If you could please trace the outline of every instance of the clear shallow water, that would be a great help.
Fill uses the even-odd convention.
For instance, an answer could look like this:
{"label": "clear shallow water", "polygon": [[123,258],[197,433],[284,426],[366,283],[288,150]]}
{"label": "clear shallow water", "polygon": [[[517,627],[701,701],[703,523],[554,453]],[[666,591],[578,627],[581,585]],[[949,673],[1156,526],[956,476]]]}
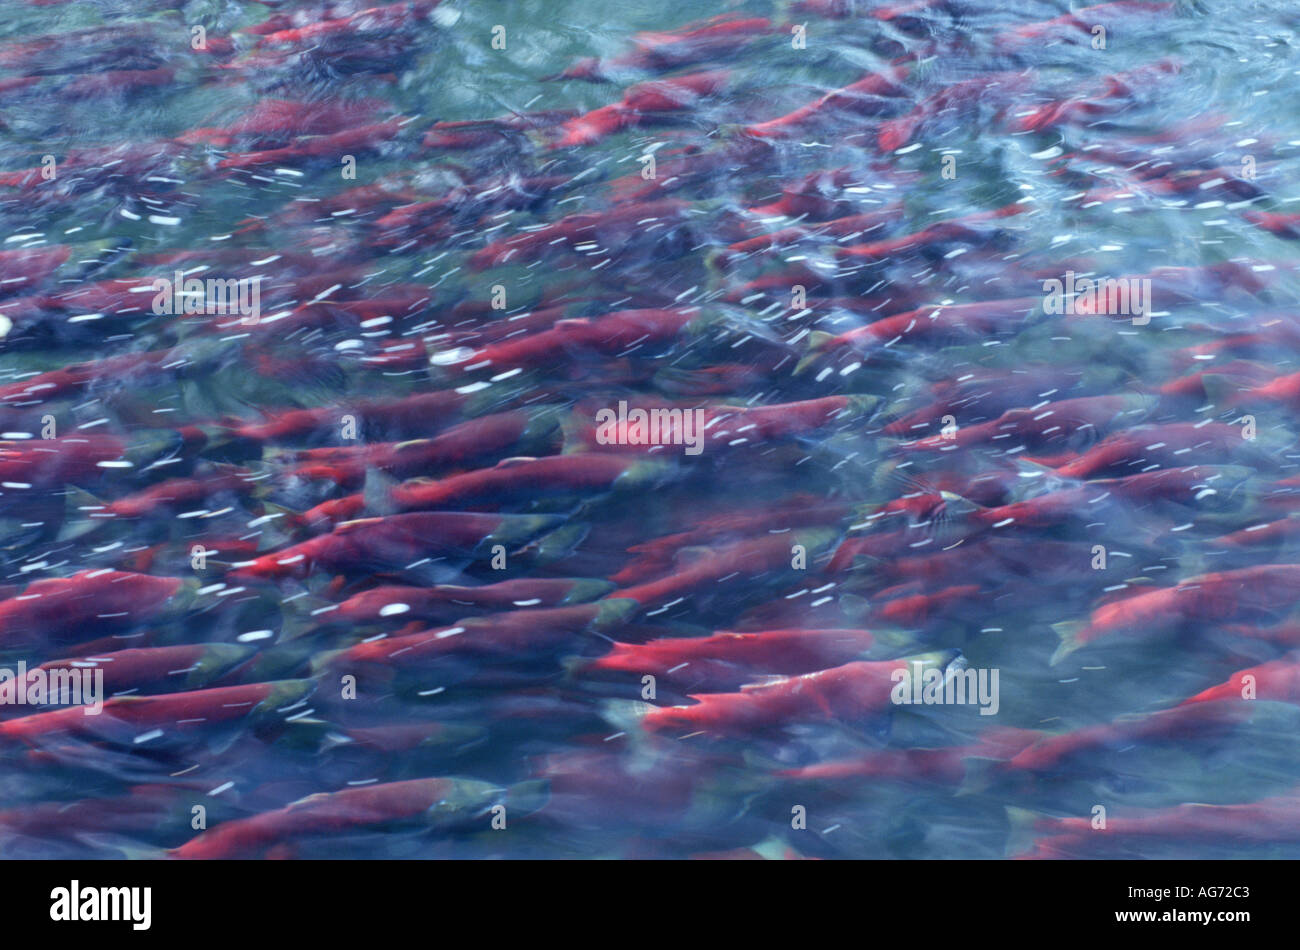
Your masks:
{"label": "clear shallow water", "polygon": [[[156,855],[195,838],[194,805],[214,829],[316,793],[443,775],[477,782],[433,824],[341,806],[357,828],[277,822],[247,850],[308,857],[683,856],[745,849],[823,857],[1000,857],[1032,848],[1022,812],[1118,819],[1189,803],[1240,804],[1293,790],[1298,778],[1295,695],[1264,681],[1254,705],[1159,735],[1116,731],[1050,768],[1013,768],[981,742],[996,728],[1058,734],[1166,709],[1248,667],[1285,657],[1290,600],[1249,579],[1219,596],[1220,618],[1193,610],[1156,631],[1148,621],[1052,664],[1058,624],[1081,622],[1108,597],[1216,571],[1294,562],[1293,541],[1238,549],[1215,539],[1286,515],[1295,437],[1293,404],[1271,397],[1238,403],[1187,378],[1208,364],[1252,385],[1296,371],[1294,244],[1251,223],[1248,212],[1294,212],[1296,18],[1287,4],[1189,5],[1148,15],[1106,14],[1108,44],[1008,40],[1005,31],[1063,14],[1060,4],[950,6],[883,22],[866,2],[841,21],[754,3],[729,8],[777,27],[661,74],[726,69],[725,88],[586,145],[552,148],[562,117],[523,132],[498,126],[467,150],[422,143],[432,123],[601,107],[661,72],[627,67],[605,83],[547,80],[583,57],[624,55],[636,31],[677,29],[701,16],[697,5],[451,4],[391,31],[283,41],[292,58],[277,61],[244,30],[287,6],[8,5],[3,24],[5,90],[0,167],[17,173],[52,153],[63,171],[42,185],[11,180],[0,197],[8,249],[70,246],[68,259],[45,275],[8,260],[3,383],[90,360],[103,369],[63,390],[7,388],[5,431],[39,434],[49,413],[59,433],[122,438],[104,451],[134,464],[67,472],[36,456],[5,485],[6,584],[106,567],[194,581],[156,614],[24,628],[10,616],[9,663],[198,643],[237,644],[250,655],[181,683],[165,674],[137,687],[145,695],[294,678],[315,691],[224,724],[106,720],[4,741],[5,854],[34,857]],[[757,407],[847,395],[876,397],[837,417],[710,442],[697,458],[665,446],[672,476],[649,488],[480,497],[466,508],[556,516],[560,531],[511,549],[505,571],[493,571],[486,548],[383,564],[364,557],[272,582],[227,576],[230,565],[319,533],[291,516],[360,489],[339,471],[310,473],[289,453],[312,445],[350,446],[341,417],[360,412],[363,441],[424,437],[490,413],[555,406],[558,429],[498,445],[473,429],[461,456],[395,472],[442,479],[514,456],[576,451],[597,410],[630,398],[706,407]],[[772,712],[744,736],[642,725],[640,670],[599,678],[580,666],[618,642],[792,628],[872,630],[874,660],[959,648],[970,668],[999,671],[998,714],[957,706]],[[343,696],[336,652],[366,638],[449,626],[461,616],[325,624],[323,608],[377,585],[622,576],[642,543],[698,529],[697,537],[669,540],[647,579],[721,561],[730,545],[792,531],[810,550],[801,572],[749,560],[619,620],[573,620],[537,643],[367,671],[355,699]],[[1253,415],[1258,436],[1149,460],[1132,452],[1092,479],[1184,465],[1223,466],[1168,497],[1095,485],[1042,526],[973,511],[1080,487],[1058,469],[1109,434],[1179,423],[1231,424]],[[614,347],[543,342],[519,372],[459,359],[518,317],[529,335],[560,319],[683,305],[702,308],[691,331]],[[263,320],[251,329],[212,315],[158,316],[140,288],[178,263],[232,278],[263,278]],[[1067,856],[1295,857],[1294,835],[1242,834],[1225,815],[1222,831],[1057,841]],[[1153,274],[1151,321],[1044,314],[1042,281],[1070,271],[1108,277]],[[1022,299],[989,328],[859,343],[807,359],[812,341],[919,307]],[[959,435],[1012,409],[1115,394],[1131,400],[1087,427],[1067,408],[1062,432],[917,448],[951,414]],[[667,198],[684,204],[643,211],[572,246],[475,270],[474,252],[568,216]],[[828,108],[787,137],[757,140],[745,132],[913,54],[899,94]],[[319,134],[402,116],[401,129],[303,154],[303,116],[220,136],[268,97],[308,103]],[[106,519],[99,508],[171,477],[210,476],[221,463],[257,489],[215,488],[196,501]],[[363,402],[462,387],[473,405],[401,422],[367,423]],[[722,248],[775,230],[885,211],[880,222],[728,256]],[[850,259],[835,250],[1008,206],[1020,212]],[[316,433],[255,438],[238,428],[295,406],[337,409]],[[945,88],[974,90],[882,150],[880,130]],[[843,759],[871,762],[870,775],[795,779],[781,772]],[[659,676],[656,704],[669,707],[700,687],[688,668]],[[925,752],[886,775],[901,750],[969,747],[929,774]],[[822,176],[785,218],[763,208],[815,172]],[[1038,132],[1018,127],[1035,108],[1083,98]],[[1165,59],[1179,70],[1107,87],[1105,78]],[[844,544],[893,531],[882,552],[855,563]],[[907,516],[877,514],[882,504],[948,491]],[[299,150],[231,170],[229,157],[278,146]],[[383,515],[383,480],[372,475],[363,515]],[[236,49],[188,47],[192,23]],[[933,406],[922,428],[888,431],[891,421]],[[23,48],[35,37],[88,29],[77,41]],[[445,198],[413,225],[392,210]],[[808,24],[807,49],[792,49],[786,19]],[[107,358],[160,351],[168,355],[146,368]],[[781,671],[789,656],[750,666],[742,680]],[[807,287],[810,309],[793,308],[793,284]],[[508,827],[492,830],[490,805],[502,803]],[[342,154],[356,156],[356,179],[339,174]],[[1188,350],[1244,333],[1221,352]],[[499,185],[531,197],[492,203]],[[193,544],[217,552],[196,571]],[[312,110],[352,103],[337,120]],[[937,597],[907,612],[899,597]],[[85,158],[77,149],[137,147]]]}

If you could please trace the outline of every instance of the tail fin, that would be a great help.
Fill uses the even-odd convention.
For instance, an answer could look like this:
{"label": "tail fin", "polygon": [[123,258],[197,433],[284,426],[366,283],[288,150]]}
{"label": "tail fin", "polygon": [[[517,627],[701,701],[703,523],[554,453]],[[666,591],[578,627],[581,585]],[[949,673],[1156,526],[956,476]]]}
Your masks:
{"label": "tail fin", "polygon": [[918,649],[922,648],[915,633],[900,628],[887,626],[883,627],[877,627],[873,625],[869,628],[873,636],[873,642],[868,655],[889,658],[913,653]]}
{"label": "tail fin", "polygon": [[379,469],[369,468],[366,472],[363,487],[364,504],[367,512],[376,515],[386,515],[395,513],[397,509],[393,499],[393,489],[399,483],[396,479]]}
{"label": "tail fin", "polygon": [[970,756],[964,760],[965,773],[956,793],[956,797],[961,797],[983,793],[996,781],[997,773],[1004,760],[990,757],[978,756]]}
{"label": "tail fin", "polygon": [[616,585],[609,581],[597,578],[578,578],[560,603],[564,605],[587,603],[601,598],[615,589]]}
{"label": "tail fin", "polygon": [[1084,642],[1079,638],[1087,625],[1079,621],[1067,621],[1053,624],[1052,628],[1061,641],[1057,649],[1053,654],[1049,665],[1056,666],[1067,657],[1084,646]]}
{"label": "tail fin", "polygon": [[1006,845],[1005,856],[1010,857],[1031,852],[1036,842],[1039,822],[1046,816],[1028,809],[1008,805],[1006,809],[1009,826],[1009,831]]}
{"label": "tail fin", "polygon": [[78,837],[93,846],[119,852],[122,857],[128,860],[160,860],[171,856],[171,850],[140,844],[130,839],[114,834],[83,834]]}
{"label": "tail fin", "polygon": [[943,503],[943,512],[946,517],[966,517],[984,509],[963,496],[942,489],[939,493]]}
{"label": "tail fin", "polygon": [[1243,394],[1249,390],[1230,377],[1222,374],[1207,374],[1202,377],[1202,384],[1208,404],[1222,410],[1237,408],[1241,403]]}
{"label": "tail fin", "polygon": [[575,522],[564,526],[543,535],[526,546],[523,550],[531,555],[539,565],[553,563],[562,559],[574,551],[586,537],[592,527],[589,523]]}
{"label": "tail fin", "polygon": [[307,523],[301,513],[291,508],[276,503],[263,501],[261,505],[263,518],[267,518],[266,525],[271,528],[279,528],[263,534],[271,540],[264,544],[259,538],[259,550],[271,550],[291,540]]}
{"label": "tail fin", "polygon": [[550,782],[545,779],[534,779],[519,782],[509,787],[506,794],[506,803],[511,811],[515,813],[521,813],[526,816],[541,810],[550,800]]}
{"label": "tail fin", "polygon": [[305,591],[299,595],[281,600],[281,642],[287,642],[301,638],[312,633],[331,622],[331,616],[338,608],[337,604],[311,593]]}
{"label": "tail fin", "polygon": [[114,520],[112,517],[105,517],[107,505],[95,496],[75,486],[68,486],[66,493],[66,510],[63,527],[58,536],[58,541],[67,541],[80,538],[95,531],[105,523]]}
{"label": "tail fin", "polygon": [[804,372],[819,360],[835,338],[835,335],[824,331],[813,331],[809,334],[808,343],[808,351],[795,367],[794,374],[798,375]]}
{"label": "tail fin", "polygon": [[707,273],[712,276],[722,277],[731,270],[732,260],[735,254],[726,248],[713,248],[705,253],[704,261]]}
{"label": "tail fin", "polygon": [[599,706],[601,716],[614,727],[631,735],[640,735],[642,731],[640,725],[649,710],[656,708],[654,705],[640,700],[613,699],[602,702]]}

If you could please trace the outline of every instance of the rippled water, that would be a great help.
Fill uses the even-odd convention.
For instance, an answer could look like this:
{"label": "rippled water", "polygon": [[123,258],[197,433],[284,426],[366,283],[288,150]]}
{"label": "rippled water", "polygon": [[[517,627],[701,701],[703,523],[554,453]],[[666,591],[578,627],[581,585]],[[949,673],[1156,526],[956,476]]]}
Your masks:
{"label": "rippled water", "polygon": [[[764,856],[990,858],[1029,853],[1052,829],[1025,814],[1118,821],[1194,803],[1236,804],[1287,795],[1272,819],[1217,812],[1205,830],[1175,818],[1159,833],[1059,836],[1040,856],[1295,857],[1300,751],[1290,574],[1218,584],[1192,610],[1167,606],[1077,652],[1058,654],[1059,636],[1114,600],[1218,571],[1297,563],[1295,540],[1219,539],[1288,516],[1296,471],[1294,395],[1237,393],[1300,370],[1294,233],[1252,222],[1255,213],[1295,214],[1300,102],[1297,8],[1286,2],[1127,4],[1018,39],[1008,31],[1066,14],[1063,3],[775,4],[449,2],[390,29],[350,29],[263,42],[248,27],[302,9],[301,26],[361,9],[286,3],[9,3],[0,10],[0,214],[7,258],[0,260],[0,404],[6,445],[0,638],[9,666],[141,648],[227,645],[125,689],[144,695],[293,680],[248,716],[217,724],[223,703],[171,709],[160,723],[119,703],[100,718],[7,728],[0,751],[0,854],[18,857],[159,856],[190,841],[194,854],[356,857],[683,857],[755,849]],[[716,420],[699,456],[663,445],[613,492],[534,483],[447,506],[546,517],[520,526],[500,570],[487,543],[448,553],[430,521],[381,557],[353,551],[268,580],[245,564],[327,530],[301,514],[319,504],[365,492],[338,520],[391,515],[393,479],[470,473],[516,456],[623,450],[592,441],[597,412],[620,402],[707,410]],[[847,662],[741,661],[730,644],[657,672],[653,698],[643,693],[648,657],[603,675],[586,665],[619,643],[786,629],[871,631],[872,695],[765,706],[736,734],[650,715],[704,693]],[[604,595],[615,607],[548,626],[533,597],[411,621],[408,609],[340,622],[331,607],[378,585],[484,584],[555,578],[599,579],[574,602]],[[970,669],[997,672],[996,715],[970,705],[892,705],[886,660],[947,651]],[[722,13],[770,20],[747,38],[675,64],[653,59],[609,68],[606,83],[558,76],[582,58],[626,56],[637,32],[675,30]],[[429,814],[345,803],[296,823],[282,814],[228,852],[211,833],[311,795],[427,777],[458,777]],[[191,273],[262,282],[259,320],[155,312],[153,279]],[[1151,277],[1149,317],[1050,313],[1044,282],[1066,276]],[[570,117],[621,101],[630,86],[707,70],[726,71],[667,109],[641,104],[640,123],[599,137]],[[99,594],[23,585],[104,567],[185,582],[156,609],[141,595],[87,610]],[[464,441],[431,463],[298,456],[301,450],[432,437],[459,423]],[[689,327],[593,340],[552,325],[632,309],[693,309]],[[1231,700],[1169,727],[1149,718],[1251,667],[1271,662],[1254,700]],[[422,664],[339,651],[429,629],[456,646]],[[774,135],[767,123],[860,79],[898,69],[891,82]],[[164,480],[225,475],[231,482],[140,510],[106,508]],[[1030,767],[1016,752],[1106,722],[1112,731],[1052,763]],[[314,431],[253,431],[293,408],[330,408]],[[528,433],[494,441],[473,422],[493,413],[528,413]],[[449,392],[442,409],[365,411],[367,401]],[[518,240],[570,215],[607,214],[594,231]],[[1124,432],[1135,446],[1085,471],[1069,463]],[[993,304],[953,330],[925,332],[949,304]],[[694,570],[702,582],[624,600],[628,587]],[[1184,488],[1120,487],[1107,479],[1166,469]],[[1005,504],[1060,496],[1041,523]],[[32,594],[80,603],[30,620]],[[890,332],[826,341],[911,310]],[[754,409],[845,396],[826,410]],[[752,552],[772,542],[804,546],[773,559]],[[789,227],[774,247],[735,246]],[[795,770],[856,762],[840,777]],[[705,660],[734,665],[711,687]],[[375,123],[352,141],[318,138]],[[522,355],[478,349],[522,340]]]}

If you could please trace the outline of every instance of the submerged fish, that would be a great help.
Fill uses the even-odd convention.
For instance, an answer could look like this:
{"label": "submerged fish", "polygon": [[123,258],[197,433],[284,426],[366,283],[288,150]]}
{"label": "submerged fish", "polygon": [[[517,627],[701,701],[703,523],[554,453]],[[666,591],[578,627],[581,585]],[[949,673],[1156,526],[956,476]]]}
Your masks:
{"label": "submerged fish", "polygon": [[[100,26],[10,16],[0,30],[0,509],[0,857],[929,857],[1194,855],[1295,857],[1296,760],[1280,743],[1300,718],[1299,270],[1285,251],[1300,231],[1288,185],[1297,164],[1291,14],[1277,4],[1190,11],[1168,2],[795,0],[679,22],[611,7],[596,31],[587,8],[340,0],[236,2],[197,32],[100,3]],[[1067,814],[1080,801],[1111,809],[1104,833]],[[1209,30],[1229,56],[1197,58]]]}

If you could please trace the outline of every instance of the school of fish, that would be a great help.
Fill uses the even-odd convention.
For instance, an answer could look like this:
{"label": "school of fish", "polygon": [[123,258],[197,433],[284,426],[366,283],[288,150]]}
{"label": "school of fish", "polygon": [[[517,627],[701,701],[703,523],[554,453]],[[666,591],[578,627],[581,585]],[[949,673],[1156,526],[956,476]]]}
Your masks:
{"label": "school of fish", "polygon": [[196,14],[174,1],[10,0],[0,51],[0,667],[53,681],[102,681],[101,706],[17,698],[30,681],[0,672],[0,856],[28,858],[995,858],[1300,857],[1300,191],[1300,12],[1286,3],[1167,0],[744,0],[720,5],[449,0],[250,0]]}

